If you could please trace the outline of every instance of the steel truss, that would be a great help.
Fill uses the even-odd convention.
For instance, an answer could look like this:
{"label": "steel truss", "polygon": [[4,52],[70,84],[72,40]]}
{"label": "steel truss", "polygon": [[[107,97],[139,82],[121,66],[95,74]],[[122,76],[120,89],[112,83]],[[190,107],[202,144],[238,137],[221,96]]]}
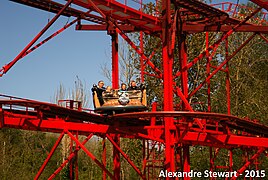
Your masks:
{"label": "steel truss", "polygon": [[[65,101],[69,106],[63,107],[57,105],[2,95],[0,102],[0,128],[4,127],[38,131],[60,133],[59,137],[34,179],[39,178],[57,147],[65,134],[71,138],[71,147],[75,146],[68,157],[48,179],[53,179],[69,162],[71,169],[70,177],[78,179],[77,152],[82,149],[103,171],[103,178],[120,179],[120,155],[128,162],[142,179],[156,179],[163,168],[169,172],[181,171],[190,172],[190,148],[196,145],[209,147],[210,161],[210,171],[217,171],[217,169],[225,169],[230,172],[235,170],[233,166],[233,149],[239,148],[246,152],[250,150],[255,153],[251,156],[245,153],[245,163],[241,168],[237,169],[238,175],[242,173],[250,166],[257,165],[258,157],[262,154],[267,156],[268,140],[268,127],[257,122],[236,117],[231,115],[231,102],[229,64],[235,55],[257,35],[267,42],[267,37],[261,33],[268,33],[268,28],[266,20],[266,13],[262,13],[262,18],[258,20],[259,24],[253,24],[249,22],[256,14],[260,12],[262,8],[268,10],[267,2],[260,0],[251,0],[260,7],[252,10],[251,13],[239,20],[238,6],[231,3],[225,3],[210,5],[194,0],[187,0],[163,1],[161,17],[156,8],[154,15],[148,15],[142,11],[143,5],[140,1],[139,9],[127,6],[127,1],[123,4],[116,1],[106,0],[68,0],[65,5],[49,0],[11,0],[16,2],[44,10],[49,10],[57,14],[21,52],[15,59],[1,69],[1,77],[22,58],[76,22],[76,30],[106,30],[112,39],[112,88],[118,88],[119,80],[118,49],[118,37],[119,35],[141,56],[141,78],[144,82],[144,75],[152,76],[163,80],[163,107],[162,111],[156,111],[158,103],[152,103],[152,112],[128,113],[105,116],[83,110],[78,102],[72,101]],[[219,72],[226,72],[226,94],[227,110],[226,114],[211,113],[211,93],[210,80]],[[142,168],[137,167],[129,157],[120,147],[120,138],[133,138],[143,140],[143,151]],[[162,61],[163,71],[151,61],[154,52],[148,57],[144,54],[143,45],[143,33],[149,34],[161,39],[162,51]],[[190,62],[187,56],[186,36],[190,33],[206,32],[206,49]],[[204,58],[207,59],[206,69],[207,77],[191,93],[188,87],[189,81],[188,77],[189,69]],[[75,17],[74,20],[33,47],[36,42],[61,15]],[[193,96],[206,85],[207,87],[207,112],[196,112],[189,100]],[[233,32],[253,32],[253,34],[230,55],[228,51],[228,39]],[[97,135],[103,138],[103,147],[102,160],[99,160],[84,146],[93,135]],[[217,50],[224,42],[226,57],[216,68],[209,63]],[[109,171],[106,167],[106,140],[113,144],[113,172]],[[229,165],[216,165],[215,161],[222,148],[228,151]],[[133,43],[126,33],[140,30],[140,46]],[[179,59],[180,69],[174,74],[174,47],[179,47],[180,55]],[[214,43],[210,45],[208,32],[222,32],[222,36]],[[175,111],[174,97],[178,97],[182,100],[179,105],[182,111]],[[88,12],[69,7],[70,3],[86,8]],[[88,137],[82,143],[78,139],[78,135],[84,135]],[[145,72],[145,67],[150,67],[155,74]],[[72,165],[76,166],[75,177],[72,177]],[[85,22],[92,22],[95,24],[82,24]],[[178,83],[177,77],[181,77]],[[175,9],[170,8],[173,4]],[[71,161],[76,158],[76,162]]]}

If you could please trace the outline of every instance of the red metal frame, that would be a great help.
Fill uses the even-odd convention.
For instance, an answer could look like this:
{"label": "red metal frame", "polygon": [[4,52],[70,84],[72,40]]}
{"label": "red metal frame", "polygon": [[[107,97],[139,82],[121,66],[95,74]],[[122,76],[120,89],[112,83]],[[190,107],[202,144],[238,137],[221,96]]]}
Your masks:
{"label": "red metal frame", "polygon": [[[262,25],[254,25],[246,22],[263,8],[268,9],[267,2],[259,0],[251,0],[260,7],[241,21],[236,19],[238,5],[227,3],[216,4],[211,6],[194,0],[182,0],[173,2],[166,0],[162,1],[162,17],[157,11],[155,15],[148,15],[142,11],[142,0],[139,5],[140,10],[127,6],[127,0],[124,5],[116,1],[104,0],[70,0],[64,5],[51,1],[45,0],[42,5],[33,0],[14,0],[14,1],[45,10],[49,9],[48,4],[52,3],[52,8],[57,14],[44,28],[22,51],[14,60],[2,68],[0,76],[4,74],[19,60],[73,24],[77,22],[76,30],[106,30],[111,35],[112,43],[112,88],[119,88],[118,34],[140,55],[141,83],[146,75],[161,79],[163,83],[163,107],[162,111],[157,111],[157,102],[152,103],[152,112],[127,113],[105,116],[82,110],[80,105],[76,110],[73,105],[62,107],[56,105],[1,95],[0,104],[0,127],[59,133],[61,134],[34,179],[39,178],[65,133],[71,138],[71,148],[75,145],[75,150],[71,150],[69,156],[48,179],[53,179],[75,156],[77,160],[77,152],[81,149],[103,170],[103,180],[108,176],[112,179],[120,179],[120,154],[128,162],[142,179],[156,179],[161,168],[171,172],[179,169],[185,172],[190,172],[190,147],[196,145],[209,146],[210,160],[210,170],[215,172],[217,168],[225,168],[229,171],[235,170],[233,166],[233,148],[239,148],[255,150],[255,154],[238,170],[239,174],[243,172],[263,153],[268,149],[268,127],[259,123],[236,117],[231,115],[231,101],[229,64],[234,56],[258,34],[266,43],[268,38],[260,33],[268,32],[268,26]],[[227,114],[219,114],[211,112],[211,80],[219,71],[226,73],[226,98]],[[140,170],[120,147],[120,138],[135,138],[143,140],[143,165]],[[162,71],[151,60],[155,53],[154,50],[148,58],[144,53],[143,37],[144,33],[153,35],[157,38],[161,37],[162,53]],[[203,32],[206,31],[206,49],[190,62],[187,56],[187,49],[186,38],[189,33]],[[201,84],[189,93],[189,82],[188,75],[189,69],[206,57],[206,76]],[[71,16],[77,18],[31,49],[32,46],[57,19],[60,15]],[[207,84],[207,102],[201,102],[207,104],[207,112],[196,112],[188,100]],[[255,32],[229,56],[228,50],[228,38],[234,31],[249,32]],[[102,161],[98,160],[84,145],[94,134],[103,138],[102,148],[103,146]],[[224,43],[225,48],[225,60],[217,67],[212,66],[210,62],[216,51]],[[106,138],[113,144],[113,173],[106,168]],[[221,148],[228,149],[229,161],[229,166],[216,166],[215,161]],[[222,37],[212,45],[209,41],[209,31],[218,32],[223,32]],[[135,44],[128,36],[126,32],[140,31],[140,45]],[[180,68],[178,72],[174,71],[174,47],[179,47],[179,60]],[[78,161],[70,164],[70,177],[73,176],[73,166],[75,166],[75,178],[78,179]],[[183,111],[174,111],[174,97],[178,97],[182,100],[178,107]],[[85,12],[67,7],[72,3],[90,10]],[[78,139],[78,135],[89,135],[81,144]],[[82,19],[96,23],[82,25],[80,19]],[[188,16],[198,19],[193,23],[188,23]],[[146,73],[146,67],[150,67],[156,74]],[[156,146],[159,151],[164,148],[162,155],[156,155]],[[171,10],[171,3],[175,3],[175,11]],[[260,22],[265,23],[265,12]],[[92,11],[100,14],[88,14]],[[178,5],[184,9],[177,9]],[[222,10],[214,8],[220,6]],[[177,24],[179,18],[182,22]],[[60,111],[62,116],[57,116]]]}
{"label": "red metal frame", "polygon": [[60,16],[63,12],[72,2],[72,0],[69,0],[63,7],[56,15],[40,32],[24,49],[18,54],[20,55],[17,55],[13,61],[12,61],[7,65],[2,68],[2,71],[0,75],[1,76],[6,73],[7,73],[8,70],[19,60],[24,56],[28,54],[25,52],[27,52],[29,48],[31,48],[34,43],[46,32],[49,28]]}

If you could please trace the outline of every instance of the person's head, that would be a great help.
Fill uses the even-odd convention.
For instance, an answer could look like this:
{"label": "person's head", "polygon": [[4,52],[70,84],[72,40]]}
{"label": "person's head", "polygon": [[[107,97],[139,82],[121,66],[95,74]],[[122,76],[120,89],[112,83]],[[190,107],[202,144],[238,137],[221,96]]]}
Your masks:
{"label": "person's head", "polygon": [[122,83],[121,86],[121,90],[126,90],[127,88],[126,84],[124,83]]}
{"label": "person's head", "polygon": [[132,87],[136,87],[137,86],[135,81],[133,79],[130,83],[131,88]]}
{"label": "person's head", "polygon": [[111,92],[112,90],[111,86],[107,86],[106,88],[106,92]]}
{"label": "person's head", "polygon": [[98,83],[98,87],[102,88],[104,85],[104,81],[100,80]]}

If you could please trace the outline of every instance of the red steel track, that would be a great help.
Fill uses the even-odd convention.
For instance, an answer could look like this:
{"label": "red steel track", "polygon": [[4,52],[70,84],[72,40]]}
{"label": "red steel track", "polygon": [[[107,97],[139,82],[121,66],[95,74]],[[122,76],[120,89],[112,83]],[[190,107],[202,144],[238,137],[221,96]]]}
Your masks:
{"label": "red steel track", "polygon": [[[65,133],[75,142],[78,147],[58,169],[47,179],[53,179],[68,162],[74,157],[76,152],[81,149],[103,170],[103,180],[108,176],[113,179],[120,179],[120,156],[124,157],[142,179],[157,179],[160,168],[172,172],[178,169],[177,164],[182,167],[181,171],[190,172],[190,158],[189,147],[197,145],[210,147],[210,171],[218,171],[214,161],[220,148],[227,149],[230,157],[228,165],[223,167],[229,171],[233,171],[232,149],[237,148],[244,150],[250,149],[255,152],[237,172],[242,173],[254,162],[258,162],[258,158],[262,153],[267,155],[268,141],[268,127],[256,121],[238,117],[231,115],[231,107],[229,70],[228,65],[233,57],[249,42],[256,36],[268,42],[266,35],[268,31],[266,11],[260,13],[261,8],[268,10],[268,1],[250,0],[260,7],[256,9],[249,9],[250,14],[240,15],[238,9],[246,7],[226,2],[210,5],[194,0],[175,0],[171,2],[167,0],[162,1],[162,12],[159,11],[159,2],[155,3],[156,7],[153,14],[147,14],[142,11],[143,6],[142,1],[130,8],[128,1],[120,2],[112,0],[70,0],[64,4],[48,0],[11,0],[18,3],[56,13],[56,15],[32,41],[27,45],[15,59],[1,69],[1,77],[20,60],[25,56],[76,22],[76,30],[106,30],[112,37],[112,78],[113,88],[118,88],[119,81],[118,48],[118,34],[141,56],[141,78],[143,82],[145,74],[163,80],[163,107],[162,111],[156,111],[157,103],[152,103],[152,112],[141,112],[106,115],[97,114],[92,111],[84,110],[79,105],[75,108],[74,104],[79,102],[65,101],[69,105],[64,107],[53,104],[5,96],[0,101],[0,128],[4,127],[47,132],[52,132],[61,134],[35,178],[39,178]],[[148,57],[143,53],[142,32],[139,46],[133,43],[126,33],[138,31],[143,32],[161,39],[162,45],[162,71],[151,60],[154,53]],[[227,110],[226,114],[211,113],[210,80],[220,71],[226,72],[226,102]],[[109,140],[113,145],[113,154],[114,170],[112,174],[106,167],[105,158],[101,163],[84,145],[93,135],[97,135]],[[201,32],[224,32],[217,42],[210,44],[207,33],[206,49],[191,61],[187,57],[187,45],[185,41],[185,36]],[[144,143],[144,156],[142,169],[138,168],[120,147],[120,138],[129,138],[142,139]],[[208,59],[206,67],[207,77],[193,91],[189,92],[188,70],[204,57]],[[44,33],[57,19],[61,15],[75,18],[76,19],[38,44],[32,47]],[[255,32],[232,54],[228,55],[228,37],[234,32]],[[188,100],[207,84],[207,112],[197,112]],[[214,56],[217,48],[225,42],[226,52],[226,58],[216,67],[212,67],[209,60]],[[172,55],[176,43],[178,43],[180,54],[180,69],[173,74],[173,65],[174,59]],[[158,165],[152,147],[157,146],[165,148],[162,164]],[[173,104],[174,97],[180,98],[181,111],[174,111],[175,104]],[[78,135],[85,135],[89,137],[83,142],[78,142]],[[143,71],[148,65],[154,73],[149,74]],[[75,7],[84,7],[87,12]],[[182,41],[176,42],[176,36]],[[76,179],[78,179],[78,171],[76,171]],[[261,16],[256,18],[257,12]],[[70,3],[76,6],[69,7]],[[175,9],[170,8],[172,3]],[[229,179],[237,179],[236,176]],[[181,160],[176,159],[179,155]],[[176,22],[180,19],[180,23]]]}

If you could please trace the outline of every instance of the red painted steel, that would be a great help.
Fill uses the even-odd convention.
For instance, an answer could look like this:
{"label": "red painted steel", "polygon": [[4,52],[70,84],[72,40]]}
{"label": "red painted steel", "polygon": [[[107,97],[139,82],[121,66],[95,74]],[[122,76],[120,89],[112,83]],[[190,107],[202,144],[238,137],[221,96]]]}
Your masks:
{"label": "red painted steel", "polygon": [[[157,8],[154,14],[147,14],[140,9],[144,8],[141,0],[138,6],[139,10],[135,7],[128,6],[128,0],[123,4],[117,1],[105,0],[73,0],[73,3],[90,11],[86,12],[68,7],[72,1],[68,1],[65,5],[48,0],[41,1],[29,0],[13,0],[13,1],[48,11],[50,5],[52,12],[58,13],[50,22],[23,50],[11,63],[3,67],[1,71],[1,76],[7,72],[18,60],[39,46],[29,49],[60,15],[77,17],[69,25],[58,31],[40,43],[41,45],[77,21],[76,30],[106,30],[112,36],[112,88],[119,88],[118,40],[118,34],[140,55],[141,73],[141,83],[146,75],[160,79],[163,83],[163,111],[156,111],[157,104],[153,103],[151,112],[141,112],[117,114],[106,116],[92,112],[84,111],[81,107],[73,110],[73,105],[70,100],[69,107],[61,107],[54,104],[40,102],[6,96],[2,96],[5,100],[0,99],[0,128],[4,127],[39,131],[61,133],[61,138],[66,132],[76,144],[76,148],[63,163],[48,179],[53,179],[71,159],[77,157],[77,153],[81,148],[103,171],[103,180],[107,175],[112,179],[120,179],[120,154],[124,157],[142,179],[157,179],[160,168],[170,171],[180,169],[188,173],[191,169],[190,150],[191,146],[199,145],[210,147],[210,170],[215,172],[219,168],[225,168],[229,171],[235,170],[233,166],[233,156],[232,148],[250,149],[257,152],[237,171],[241,173],[261,155],[268,149],[268,127],[255,121],[236,117],[231,115],[231,102],[229,64],[235,55],[258,34],[264,41],[268,42],[267,38],[260,33],[268,33],[268,26],[266,26],[266,12],[258,12],[263,8],[267,10],[267,2],[260,0],[250,0],[261,7],[247,16],[243,15],[243,20],[236,19],[238,15],[238,10],[241,6],[225,2],[220,4],[210,5],[194,0],[163,1],[161,16]],[[105,139],[103,139],[103,146],[102,163],[84,146],[87,141],[79,142],[78,135],[87,135],[92,133],[87,140],[94,134],[103,137],[107,137],[113,145],[113,155],[114,175],[106,169],[106,156]],[[220,71],[226,73],[226,94],[227,114],[220,114],[211,112],[211,78]],[[143,166],[140,170],[120,147],[120,138],[135,138],[143,140]],[[144,32],[161,38],[162,52],[162,69],[156,66],[151,60],[155,54],[155,49],[149,57],[145,56],[143,46],[143,38]],[[187,59],[187,49],[186,38],[189,33],[206,32],[206,49],[191,61]],[[189,93],[189,69],[204,58],[207,58],[205,70],[207,75],[199,85]],[[255,32],[229,56],[228,50],[228,37],[235,31],[246,32]],[[207,102],[197,102],[207,104],[207,112],[194,112],[196,111],[189,99],[197,93],[207,83]],[[222,43],[225,43],[225,60],[215,68],[209,63]],[[221,148],[227,149],[229,153],[229,165],[219,167],[215,162]],[[140,31],[140,45],[135,44],[125,33]],[[209,31],[225,33],[213,44],[209,44]],[[38,179],[61,139],[59,138],[36,176]],[[178,47],[180,54],[179,60],[180,71],[174,71],[174,50]],[[262,14],[257,25],[247,22],[257,13]],[[163,160],[155,154],[156,145],[160,149],[165,146]],[[183,111],[174,111],[174,97],[178,97],[182,100],[178,107]],[[95,23],[82,25],[78,18]],[[146,67],[151,68],[156,74],[145,72]],[[78,179],[78,169],[76,169],[76,179]],[[156,164],[163,161],[164,166]],[[176,10],[171,9],[172,2]],[[71,133],[75,132],[76,136]]]}
{"label": "red painted steel", "polygon": [[141,172],[131,160],[120,148],[117,144],[113,139],[112,137],[107,134],[106,136],[108,139],[113,145],[122,155],[133,168],[138,174],[142,179],[144,179],[143,174]]}
{"label": "red painted steel", "polygon": [[[121,164],[120,157],[120,152],[117,147],[120,147],[120,136],[116,134],[112,134],[113,142],[118,146],[113,145],[113,163],[114,179],[116,180],[120,180],[120,168]],[[118,123],[117,124],[118,126]]]}
{"label": "red painted steel", "polygon": [[108,176],[113,179],[114,177],[106,168],[91,152],[81,143],[78,140],[78,139],[73,136],[72,133],[71,133],[68,131],[65,132],[70,136],[70,138],[73,140],[79,145],[92,160],[107,173]]}
{"label": "red painted steel", "polygon": [[[79,146],[76,147],[76,148],[69,156],[54,172],[48,179],[53,179],[67,164],[69,162],[76,156],[77,156],[77,152],[82,148]],[[92,133],[80,144],[84,145],[90,140],[93,135]],[[78,179],[78,172],[76,175],[76,179]]]}
{"label": "red painted steel", "polygon": [[[162,35],[162,42],[163,74],[163,110],[166,111],[173,111],[173,85],[172,74],[173,56],[170,52],[171,44],[170,45],[171,31],[171,3],[169,0],[165,0],[162,5],[163,13],[162,30],[163,28]],[[165,117],[164,120],[165,145],[165,169],[170,172],[174,172],[175,170],[175,160],[173,155],[174,153],[174,128],[173,130],[174,124],[174,119],[171,117]],[[171,179],[168,176],[167,179]]]}
{"label": "red painted steel", "polygon": [[268,4],[266,0],[249,0],[251,1],[263,8],[267,10],[268,12]]}
{"label": "red painted steel", "polygon": [[[207,100],[208,98],[207,103],[207,112],[211,112],[211,90],[210,81],[208,81],[207,84],[207,97],[208,95]],[[207,68],[206,73],[207,71],[207,76],[211,75],[210,74],[210,68],[211,66],[210,62],[212,58],[209,54],[210,53],[206,52],[207,59],[207,63],[206,68]],[[210,33],[206,32],[206,49],[210,48],[209,47],[209,34]]]}
{"label": "red painted steel", "polygon": [[[78,150],[79,147],[76,143],[75,148],[75,149],[73,153],[74,153],[74,157],[76,157],[75,160],[75,179],[78,180],[79,179],[79,175],[78,160]],[[79,137],[78,136],[78,132],[76,132],[76,136],[77,140]],[[89,139],[89,137],[85,138],[88,139]],[[83,145],[83,142],[82,143]]]}
{"label": "red painted steel", "polygon": [[[231,92],[230,83],[230,77],[229,68],[229,64],[227,61],[226,65],[226,69],[225,67],[226,73],[226,93],[227,109],[227,114],[230,115],[231,115],[231,94],[230,90]],[[229,58],[228,55],[229,55],[228,48],[228,39],[226,39],[225,42],[225,51],[226,51],[225,55],[226,57],[224,58],[228,59]]]}
{"label": "red painted steel", "polygon": [[62,132],[52,148],[52,149],[49,154],[48,156],[41,167],[34,179],[36,180],[39,179],[40,176],[44,170],[44,169],[52,156],[58,146],[64,135],[64,132]]}
{"label": "red painted steel", "polygon": [[231,180],[233,180],[237,179],[240,175],[242,173],[246,170],[249,165],[253,163],[253,161],[257,159],[265,150],[264,148],[260,148],[257,152],[257,153],[252,156],[243,166],[244,167],[242,167],[237,171],[238,173],[237,177],[232,177]]}
{"label": "red painted steel", "polygon": [[199,89],[203,87],[203,85],[209,81],[218,71],[221,71],[219,70],[223,68],[223,66],[225,66],[239,51],[249,42],[251,41],[256,34],[254,34],[248,38],[249,39],[245,41],[237,50],[222,63],[220,63],[222,64],[218,66],[218,68],[213,71],[199,86],[190,93],[189,97],[190,97],[196,93]]}
{"label": "red painted steel", "polygon": [[[106,139],[107,138],[103,137],[102,144],[102,152],[103,150],[102,155],[102,161],[105,167],[106,167],[107,163],[106,165],[106,157],[107,159],[106,154]],[[103,171],[102,179],[105,180],[106,180],[106,173],[107,172]]]}
{"label": "red painted steel", "polygon": [[119,87],[119,69],[118,52],[118,34],[116,32],[112,32],[111,34],[112,42],[112,88],[114,89],[118,89]]}
{"label": "red painted steel", "polygon": [[69,0],[66,4],[66,5],[62,7],[62,8],[52,20],[50,21],[49,22],[39,33],[25,48],[21,51],[19,55],[17,55],[13,61],[12,61],[7,65],[3,67],[3,71],[0,75],[1,76],[6,73],[7,73],[9,69],[13,66],[14,66],[15,63],[23,57],[29,48],[31,48],[32,45],[44,34],[55,21],[59,18],[62,13],[72,2],[72,0]]}
{"label": "red painted steel", "polygon": [[[144,83],[144,73],[145,69],[144,60],[141,56],[140,58],[140,79],[141,83]],[[140,45],[141,53],[144,54],[144,50],[143,39],[143,32],[140,32]]]}

